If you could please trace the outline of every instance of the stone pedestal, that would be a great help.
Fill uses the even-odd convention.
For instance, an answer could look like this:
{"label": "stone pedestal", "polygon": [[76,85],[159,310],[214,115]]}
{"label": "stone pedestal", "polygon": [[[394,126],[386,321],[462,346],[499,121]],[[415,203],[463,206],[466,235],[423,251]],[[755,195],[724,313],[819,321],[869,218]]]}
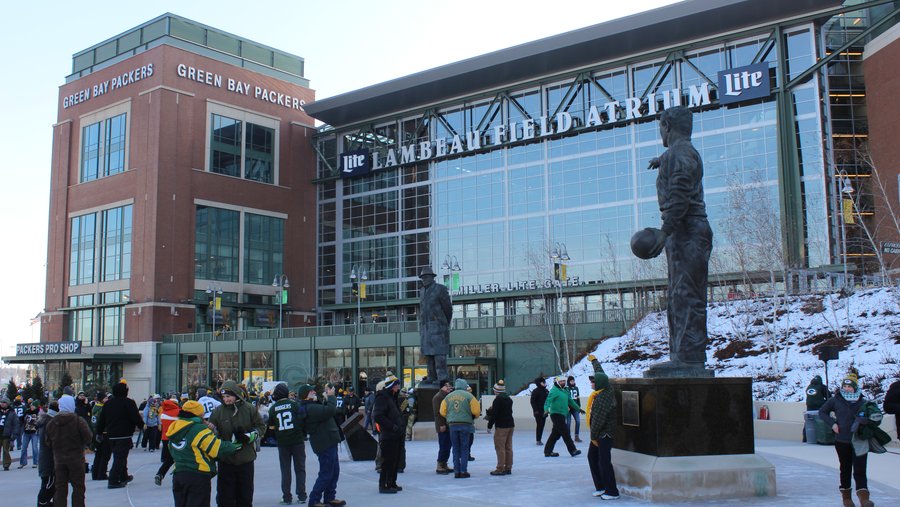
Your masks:
{"label": "stone pedestal", "polygon": [[429,385],[420,385],[416,390],[416,418],[417,422],[434,422],[434,417],[432,401],[439,390],[439,387],[435,384]]}
{"label": "stone pedestal", "polygon": [[617,401],[618,425],[614,440],[613,461],[620,487],[625,493],[655,502],[776,495],[774,467],[754,452],[752,391],[750,378],[690,378],[662,377],[648,378],[611,379]]}

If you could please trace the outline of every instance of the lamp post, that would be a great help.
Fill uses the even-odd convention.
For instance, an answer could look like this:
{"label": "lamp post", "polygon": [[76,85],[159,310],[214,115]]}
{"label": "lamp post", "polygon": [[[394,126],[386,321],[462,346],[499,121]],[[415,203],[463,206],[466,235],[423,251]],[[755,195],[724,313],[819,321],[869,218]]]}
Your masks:
{"label": "lamp post", "polygon": [[282,339],[283,335],[282,309],[286,299],[286,289],[290,287],[289,281],[287,275],[283,274],[275,275],[272,286],[278,288],[278,292],[275,294],[278,301],[279,313],[279,328],[278,337]]}
{"label": "lamp post", "polygon": [[444,285],[449,287],[452,290],[457,290],[459,283],[459,273],[461,270],[457,257],[454,255],[447,254],[441,266],[441,270],[444,271]]}
{"label": "lamp post", "polygon": [[357,334],[360,334],[361,316],[361,300],[364,296],[365,290],[365,283],[368,278],[368,269],[363,265],[353,265],[351,271],[350,278],[352,285],[352,291],[357,295],[357,313],[356,326]]}
{"label": "lamp post", "polygon": [[217,311],[221,305],[221,299],[222,289],[219,287],[207,286],[206,292],[209,298],[210,307],[211,307],[213,311],[212,320],[212,334],[215,335],[216,327],[216,321]]}
{"label": "lamp post", "polygon": [[566,247],[564,243],[555,242],[551,247],[550,254],[551,261],[553,264],[553,270],[554,280],[559,281],[564,281],[567,279],[566,272],[566,264],[563,262],[570,260]]}
{"label": "lamp post", "polygon": [[839,173],[840,177],[841,211],[841,230],[843,257],[843,283],[845,288],[848,283],[848,265],[847,267],[848,258],[846,229],[847,217],[846,200],[850,200],[850,212],[852,215],[852,194],[854,191],[846,170],[841,169]]}

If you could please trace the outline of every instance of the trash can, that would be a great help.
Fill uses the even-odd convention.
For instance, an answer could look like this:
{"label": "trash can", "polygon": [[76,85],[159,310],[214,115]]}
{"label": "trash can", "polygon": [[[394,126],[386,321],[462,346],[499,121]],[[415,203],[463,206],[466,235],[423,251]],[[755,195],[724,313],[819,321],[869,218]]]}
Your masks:
{"label": "trash can", "polygon": [[818,417],[817,411],[807,411],[804,415],[804,426],[805,442],[809,444],[816,444],[817,440],[816,421]]}
{"label": "trash can", "polygon": [[815,434],[816,438],[815,441],[821,445],[833,445],[835,440],[835,435],[831,428],[827,426],[825,422],[820,417],[816,416],[815,419],[815,427],[816,429]]}

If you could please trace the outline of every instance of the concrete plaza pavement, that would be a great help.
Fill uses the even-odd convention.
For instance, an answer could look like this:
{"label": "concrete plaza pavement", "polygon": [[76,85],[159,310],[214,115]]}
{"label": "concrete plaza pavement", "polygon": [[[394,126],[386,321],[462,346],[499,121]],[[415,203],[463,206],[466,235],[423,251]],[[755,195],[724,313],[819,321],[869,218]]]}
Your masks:
{"label": "concrete plaza pavement", "polygon": [[[470,480],[434,474],[437,445],[434,441],[407,442],[407,469],[397,480],[404,490],[396,495],[382,495],[377,492],[377,477],[373,462],[353,462],[343,445],[340,454],[341,474],[337,494],[351,505],[403,507],[438,505],[450,507],[482,505],[503,506],[594,505],[604,501],[591,496],[593,487],[585,457],[588,444],[577,444],[585,453],[575,458],[568,457],[561,441],[556,446],[562,457],[544,458],[542,448],[534,444],[532,430],[521,429],[514,436],[514,463],[512,475],[497,477],[488,475],[496,464],[492,436],[482,431],[477,432],[473,452],[477,460],[469,463]],[[757,453],[776,466],[777,496],[693,502],[700,505],[807,506],[839,505],[837,461],[833,447],[769,440],[756,440]],[[159,464],[160,454],[136,449],[130,452],[129,469],[136,479],[126,488],[109,490],[105,481],[88,481],[86,502],[89,507],[161,507],[173,505],[170,475],[165,478],[162,487],[154,486],[153,477]],[[900,485],[897,481],[900,459],[900,449],[892,447],[889,454],[869,456],[869,485],[876,505],[900,505]],[[14,507],[34,505],[40,481],[29,460],[27,468],[19,469],[15,459],[10,471],[0,473],[0,505]],[[256,462],[254,506],[275,506],[281,500],[280,477],[276,448],[263,448]],[[311,489],[315,479],[317,467],[315,456],[307,447],[307,490]],[[652,504],[623,495],[618,504],[675,505],[680,504]]]}

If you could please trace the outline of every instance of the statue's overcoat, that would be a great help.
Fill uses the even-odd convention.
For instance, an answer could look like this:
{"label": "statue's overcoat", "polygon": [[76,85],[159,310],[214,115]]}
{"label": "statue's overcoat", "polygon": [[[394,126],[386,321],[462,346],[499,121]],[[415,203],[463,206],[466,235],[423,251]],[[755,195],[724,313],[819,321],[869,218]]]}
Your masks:
{"label": "statue's overcoat", "polygon": [[419,323],[421,343],[421,354],[428,356],[449,354],[449,324],[452,317],[452,306],[448,290],[444,285],[434,283],[427,287],[420,289]]}

